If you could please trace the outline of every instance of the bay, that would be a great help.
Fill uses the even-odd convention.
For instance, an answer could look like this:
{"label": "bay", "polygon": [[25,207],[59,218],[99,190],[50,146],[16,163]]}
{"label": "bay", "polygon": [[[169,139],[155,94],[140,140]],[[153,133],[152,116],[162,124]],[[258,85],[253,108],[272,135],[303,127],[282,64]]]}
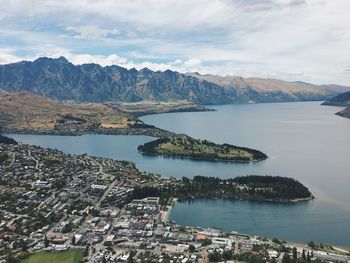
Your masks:
{"label": "bay", "polygon": [[207,139],[220,143],[227,143],[254,148],[262,151],[269,156],[268,160],[247,164],[241,163],[210,162],[143,156],[136,151],[137,146],[153,139],[145,136],[117,136],[93,135],[77,136],[10,135],[21,142],[58,149],[73,154],[86,153],[97,156],[134,161],[140,170],[158,173],[164,176],[172,176],[176,177],[201,175],[225,178],[250,174],[263,174],[286,176],[298,179],[314,193],[317,199],[311,202],[292,204],[261,203],[242,201],[198,199],[176,204],[169,217],[182,225],[219,227],[228,231],[232,230],[250,234],[256,234],[302,242],[312,240],[332,243],[337,245],[350,247],[350,120],[333,114],[342,108],[321,106],[319,102],[298,102],[294,103],[285,103],[214,106],[215,112],[168,113],[141,117],[144,122],[167,130],[187,134],[196,138]]}

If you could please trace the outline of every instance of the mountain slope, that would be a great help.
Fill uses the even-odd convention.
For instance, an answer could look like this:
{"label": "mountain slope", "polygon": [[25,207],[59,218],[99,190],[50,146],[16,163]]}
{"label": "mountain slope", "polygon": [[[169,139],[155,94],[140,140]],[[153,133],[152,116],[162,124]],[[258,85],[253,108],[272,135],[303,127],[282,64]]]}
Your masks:
{"label": "mountain slope", "polygon": [[0,92],[0,127],[7,130],[25,131],[30,130],[41,132],[49,132],[54,130],[87,131],[98,127],[105,128],[126,128],[136,124],[140,121],[131,118],[122,112],[102,104],[91,103],[87,104],[71,105],[67,103],[58,102],[50,99],[34,95],[30,93],[6,93]]}
{"label": "mountain slope", "polygon": [[333,106],[335,106],[348,107],[336,113],[336,115],[342,116],[343,117],[350,118],[350,91],[347,91],[347,92],[340,94],[322,103],[322,105]]}
{"label": "mountain slope", "polygon": [[146,99],[161,100],[181,100],[185,99],[195,102],[203,104],[207,103],[211,104],[219,102],[225,103],[229,103],[233,101],[234,95],[232,92],[226,92],[220,87],[205,81],[200,81],[192,77],[188,77],[179,73],[170,71],[160,72],[154,72],[148,69],[138,71],[134,69],[128,70],[122,67],[114,66],[102,67],[96,64],[73,65],[64,58],[53,59],[44,57],[31,62],[26,61],[0,66],[0,88],[7,91],[16,92],[20,91],[33,92],[37,94],[51,98],[62,100],[73,100],[93,102],[99,102],[115,100],[127,101],[132,102]]}
{"label": "mountain slope", "polygon": [[74,65],[63,57],[56,59],[43,57],[31,62],[25,61],[0,66],[0,89],[10,92],[29,92],[59,100],[74,100],[86,102],[124,101],[133,102],[149,99],[154,100],[186,100],[200,104],[214,104],[260,102],[272,102],[314,100],[325,100],[340,93],[344,88],[340,86],[318,86],[302,83],[268,79],[245,79],[233,77],[220,77],[207,75],[203,76],[198,74],[183,74],[169,70],[162,72],[155,72],[146,68],[139,71],[135,69],[126,69],[115,65],[105,67],[95,64]]}
{"label": "mountain slope", "polygon": [[330,93],[338,93],[350,89],[347,87],[336,85],[315,85],[299,81],[291,82],[281,80],[273,79],[249,78],[245,78],[233,76],[228,76],[224,77],[211,75],[201,75],[197,73],[189,73],[188,75],[219,85],[228,89],[236,89],[237,102],[274,102],[293,101],[316,100],[322,100],[322,98],[328,97]]}
{"label": "mountain slope", "polygon": [[337,95],[337,96],[330,99],[322,103],[322,105],[337,106],[343,106],[345,107],[350,106],[350,91],[344,93]]}
{"label": "mountain slope", "polygon": [[144,123],[136,117],[146,114],[152,114],[164,112],[195,111],[207,111],[207,108],[184,101],[172,101],[168,102],[144,101],[136,103],[82,103],[67,101],[62,102],[25,92],[13,92],[15,93],[4,92],[0,90],[0,131],[26,133],[67,134],[103,133],[114,134],[141,134],[153,136],[163,136],[169,134],[165,131]]}

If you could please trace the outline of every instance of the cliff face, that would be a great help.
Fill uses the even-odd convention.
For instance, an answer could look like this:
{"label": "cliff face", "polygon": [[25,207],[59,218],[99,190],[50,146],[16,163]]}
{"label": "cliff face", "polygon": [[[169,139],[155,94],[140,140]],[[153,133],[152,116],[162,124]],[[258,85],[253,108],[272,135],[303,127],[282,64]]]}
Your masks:
{"label": "cliff face", "polygon": [[208,75],[190,74],[183,74],[168,70],[163,72],[150,70],[146,68],[141,70],[123,68],[115,65],[105,67],[95,64],[74,65],[63,57],[56,59],[43,57],[31,62],[25,61],[0,66],[0,89],[11,92],[29,92],[59,100],[74,100],[88,102],[124,101],[133,102],[147,99],[158,100],[187,100],[200,104],[211,104],[296,101],[313,100],[324,100],[336,95],[346,88],[339,86],[318,86],[300,82],[289,82],[271,79],[246,79],[235,77],[221,77]]}

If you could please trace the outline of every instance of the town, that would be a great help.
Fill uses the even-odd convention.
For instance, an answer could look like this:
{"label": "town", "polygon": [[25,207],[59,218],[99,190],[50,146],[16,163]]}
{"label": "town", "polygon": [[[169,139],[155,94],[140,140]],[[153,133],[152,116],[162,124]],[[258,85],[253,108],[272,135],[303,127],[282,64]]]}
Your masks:
{"label": "town", "polygon": [[55,150],[18,143],[10,140],[0,144],[0,262],[24,262],[32,257],[56,257],[72,255],[79,262],[157,262],[161,263],[172,262],[255,262],[349,262],[349,252],[329,245],[310,242],[306,245],[298,245],[275,238],[271,239],[259,236],[252,236],[235,232],[226,232],[219,229],[183,226],[169,220],[169,213],[176,200],[173,196],[155,195],[151,192],[146,195],[140,189],[166,188],[178,184],[176,179],[139,171],[132,162],[82,155],[71,155]]}

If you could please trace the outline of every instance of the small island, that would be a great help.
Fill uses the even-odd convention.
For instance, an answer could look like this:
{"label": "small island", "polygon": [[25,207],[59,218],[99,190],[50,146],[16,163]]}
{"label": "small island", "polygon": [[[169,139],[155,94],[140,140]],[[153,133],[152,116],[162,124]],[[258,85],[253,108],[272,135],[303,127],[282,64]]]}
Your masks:
{"label": "small island", "polygon": [[249,175],[247,176],[238,177],[227,179],[222,179],[214,177],[196,176],[192,179],[184,177],[169,184],[156,187],[152,186],[140,187],[134,189],[134,198],[142,198],[150,196],[158,196],[163,200],[167,200],[170,198],[176,198],[179,200],[185,200],[194,198],[229,199],[237,199],[258,201],[281,202],[295,202],[312,200],[314,197],[307,187],[295,179],[286,177],[274,176]]}
{"label": "small island", "polygon": [[215,161],[224,161],[243,162],[258,161],[266,159],[267,155],[257,150],[244,147],[240,147],[228,144],[218,144],[205,140],[195,139],[185,135],[183,136],[171,136],[148,142],[143,145],[138,146],[138,151],[146,155],[157,155],[180,158],[185,158],[198,160]]}

